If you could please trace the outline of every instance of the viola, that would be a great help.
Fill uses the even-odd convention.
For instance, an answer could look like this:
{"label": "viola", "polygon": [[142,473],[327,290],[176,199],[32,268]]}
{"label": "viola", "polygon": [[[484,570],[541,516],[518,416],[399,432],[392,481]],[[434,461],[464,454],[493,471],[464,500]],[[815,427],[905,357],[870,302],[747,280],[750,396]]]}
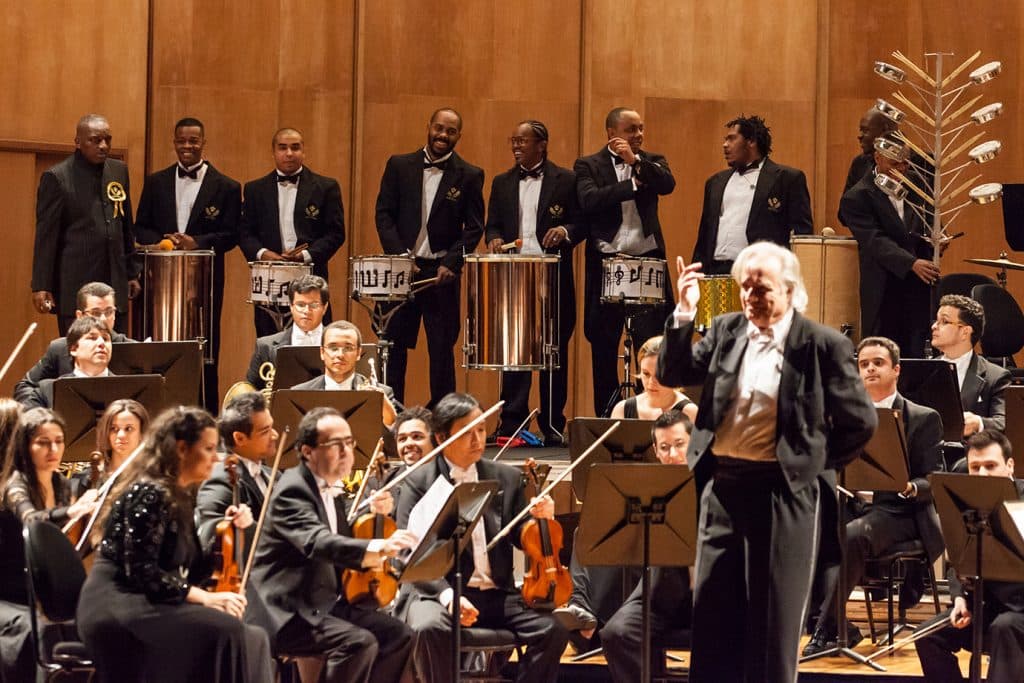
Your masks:
{"label": "viola", "polygon": [[[84,532],[89,523],[91,515],[84,514],[68,523],[63,530],[68,539],[76,546],[80,544]],[[89,473],[87,490],[97,488],[102,470],[103,454],[99,451],[93,451],[90,455]],[[86,545],[79,553],[83,557],[92,551],[91,545]]]}
{"label": "viola", "polygon": [[[225,519],[217,523],[215,530],[215,540],[213,550],[214,571],[210,579],[214,592],[240,592],[241,577],[238,559],[238,553],[244,545],[238,542],[237,530],[232,521]],[[240,500],[239,496],[238,477],[239,456],[232,454],[225,458],[224,465],[232,488],[232,504],[237,510]]]}
{"label": "viola", "polygon": [[[370,602],[375,603],[378,608],[389,604],[395,599],[398,589],[398,571],[389,560],[385,560],[380,569],[345,569],[341,580],[346,600],[351,604]],[[388,538],[397,530],[396,522],[387,515],[369,512],[358,517],[351,526],[352,538],[365,539]],[[384,479],[384,462],[381,439],[366,470],[363,482],[373,475],[379,483]],[[353,501],[354,510],[358,501]]]}
{"label": "viola", "polygon": [[[569,571],[561,562],[559,557],[563,544],[563,530],[559,522],[553,520],[532,518],[523,525],[520,538],[522,549],[529,559],[529,569],[525,575],[522,588],[522,597],[528,606],[553,608],[566,604],[572,593],[572,580]],[[541,487],[537,471],[537,462],[529,457],[523,466],[525,475],[538,492]]]}

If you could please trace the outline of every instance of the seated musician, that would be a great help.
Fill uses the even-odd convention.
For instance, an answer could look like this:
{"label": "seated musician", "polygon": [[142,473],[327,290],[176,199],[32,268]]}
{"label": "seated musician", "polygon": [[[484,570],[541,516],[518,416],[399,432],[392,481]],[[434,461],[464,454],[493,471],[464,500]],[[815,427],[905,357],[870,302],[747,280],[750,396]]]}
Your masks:
{"label": "seated musician", "polygon": [[141,443],[143,434],[150,420],[148,412],[143,405],[133,399],[117,399],[109,404],[96,424],[96,452],[100,455],[99,476],[94,478],[91,469],[84,472],[75,479],[75,488],[81,492],[100,484],[113,472],[119,469]]}
{"label": "seated musician", "polygon": [[[444,450],[442,455],[413,473],[405,480],[396,519],[400,529],[408,524],[411,511],[437,480],[442,478],[453,484],[469,481],[497,480],[500,489],[473,530],[472,541],[460,559],[465,585],[458,616],[463,627],[507,628],[515,632],[518,640],[527,649],[518,664],[517,681],[556,682],[560,658],[569,634],[551,615],[528,608],[515,587],[512,567],[513,543],[519,543],[520,531],[514,528],[490,553],[485,550],[486,543],[527,506],[521,472],[512,466],[481,459],[485,447],[486,427],[482,422]],[[434,581],[403,585],[395,612],[411,626],[417,637],[414,658],[419,678],[431,682],[451,680],[451,659],[453,571],[444,578]],[[438,402],[433,411],[434,431],[439,440],[445,440],[482,414],[478,402],[468,394],[451,393]],[[530,512],[534,517],[551,519],[554,515],[554,503],[548,495],[533,502]]]}
{"label": "seated musician", "polygon": [[324,374],[292,387],[296,390],[330,391],[347,390],[379,390],[383,395],[382,417],[384,425],[389,427],[394,423],[397,413],[393,391],[389,386],[378,383],[355,371],[357,362],[362,354],[362,338],[360,330],[351,322],[340,320],[331,323],[323,329],[320,351],[321,359],[324,364]]}
{"label": "seated musician", "polygon": [[[983,604],[984,628],[983,640],[989,659],[986,681],[990,683],[1015,683],[1020,682],[1024,660],[1024,581],[1008,582],[986,580],[984,586]],[[945,614],[949,622],[947,626],[916,641],[915,646],[925,679],[931,683],[965,682],[955,653],[962,649],[970,650],[972,646],[972,595],[951,566],[948,576],[950,594],[954,601],[951,610]],[[969,474],[973,476],[1006,477],[1013,481],[1020,499],[1024,500],[1024,481],[1015,478],[1011,444],[1003,434],[995,430],[985,429],[967,439],[967,461]]]}
{"label": "seated musician", "polygon": [[291,282],[288,289],[291,321],[282,331],[258,338],[245,380],[259,391],[266,386],[266,381],[260,375],[260,368],[265,363],[275,364],[277,349],[282,346],[319,346],[322,338],[323,320],[329,306],[329,289],[326,280],[316,275],[303,275]]}
{"label": "seated musician", "polygon": [[[355,442],[348,423],[334,408],[316,407],[303,416],[296,433],[296,446],[301,454],[301,463],[283,473],[273,492],[248,589],[250,600],[249,621],[260,624],[270,635],[274,653],[294,655],[321,655],[326,659],[320,681],[327,683],[367,682],[388,683],[399,680],[406,672],[413,645],[413,634],[405,624],[379,610],[348,604],[340,594],[339,570],[379,566],[380,562],[413,545],[413,535],[399,529],[389,539],[352,539],[341,483],[353,467]],[[387,515],[393,502],[386,492],[371,498],[371,509]]]}
{"label": "seated musician", "polygon": [[983,429],[1005,430],[1005,390],[1011,381],[1010,373],[1005,369],[993,364],[973,351],[983,333],[985,325],[985,313],[981,304],[970,298],[960,295],[945,295],[940,300],[936,318],[931,327],[931,346],[942,352],[941,358],[955,363],[964,414],[964,438]]}
{"label": "seated musician", "polygon": [[[51,341],[43,356],[14,387],[14,398],[24,403],[44,379],[55,379],[74,371],[74,361],[70,354],[66,337],[60,337]],[[134,341],[114,329],[117,311],[115,293],[109,285],[99,282],[85,283],[78,291],[76,299],[77,305],[75,317],[91,316],[102,320],[110,330],[111,342],[116,343]]]}
{"label": "seated musician", "polygon": [[[76,618],[78,632],[96,664],[100,683],[195,681],[247,682],[273,680],[266,633],[242,621],[247,599],[234,591],[207,591],[197,587],[210,572],[212,563],[195,538],[190,488],[209,477],[216,457],[218,438],[215,420],[202,409],[179,407],[167,410],[154,421],[141,452],[114,484],[93,528],[92,538],[100,550],[81,592]],[[251,509],[241,504],[224,515],[239,529],[253,524]]]}
{"label": "seated musician", "polygon": [[[908,400],[897,392],[900,350],[893,340],[882,337],[866,337],[857,346],[857,357],[860,376],[875,407],[900,410],[907,439],[907,452],[910,480],[902,492],[874,492],[873,501],[867,513],[847,523],[844,570],[847,595],[839,595],[838,599],[846,600],[856,585],[863,579],[867,560],[899,543],[920,539],[932,563],[942,553],[944,546],[932,503],[928,475],[942,468],[941,442],[943,431],[941,419],[936,411]],[[803,650],[804,657],[836,647],[838,631],[835,602],[840,566],[832,564],[824,573],[824,602],[818,607],[820,616],[812,637]],[[846,623],[849,647],[855,647],[863,638],[858,628]]]}
{"label": "seated musician", "polygon": [[611,419],[635,419],[654,420],[667,411],[672,410],[682,411],[692,423],[696,419],[697,404],[692,401],[681,391],[661,385],[656,377],[657,361],[662,345],[663,336],[659,335],[645,341],[637,353],[643,392],[636,396],[621,401],[614,406],[611,415]]}
{"label": "seated musician", "polygon": [[[251,392],[234,397],[222,410],[219,421],[220,436],[231,454],[238,456],[237,473],[238,501],[247,505],[257,515],[262,508],[272,469],[263,463],[274,458],[279,436],[265,398],[260,392]],[[225,512],[233,503],[233,483],[224,462],[215,464],[211,476],[202,483],[197,493],[196,508],[200,539],[212,535],[214,526],[224,517]],[[248,558],[255,528],[245,530],[243,558]]]}
{"label": "seated musician", "polygon": [[10,406],[5,412],[5,426],[15,423],[13,431],[2,445],[9,456],[4,464],[0,487],[0,567],[0,681],[35,681],[35,658],[30,644],[22,528],[28,521],[45,520],[61,526],[93,511],[96,503],[96,491],[88,492],[73,502],[69,480],[58,472],[65,449],[65,426],[62,419],[50,410],[39,408],[29,410],[19,416]]}
{"label": "seated musician", "polygon": [[[642,597],[642,586],[639,582],[623,605],[599,632],[613,682],[628,683],[640,680],[641,669]],[[671,630],[689,628],[692,614],[692,600],[689,569],[685,567],[658,567],[653,570],[651,602],[651,641],[658,644]],[[656,455],[662,464],[671,465],[686,464],[686,453],[694,423],[680,410],[668,410],[658,417],[652,429]],[[660,656],[651,671],[657,671],[662,663]]]}
{"label": "seated musician", "polygon": [[[415,463],[432,450],[435,444],[431,424],[432,416],[430,411],[420,406],[414,406],[399,413],[391,427],[391,431],[394,435],[401,463],[389,466],[384,473],[383,479],[379,481],[373,473],[369,474],[366,484],[367,491],[375,491],[389,483],[409,466]],[[390,491],[397,509],[401,492],[400,485]]]}
{"label": "seated musician", "polygon": [[[111,334],[108,327],[101,319],[90,316],[84,316],[75,320],[70,327],[66,338],[69,351],[74,362],[72,371],[57,378],[82,377],[102,377],[113,376],[108,367],[112,353]],[[26,408],[38,407],[53,408],[53,379],[45,379],[22,402]]]}

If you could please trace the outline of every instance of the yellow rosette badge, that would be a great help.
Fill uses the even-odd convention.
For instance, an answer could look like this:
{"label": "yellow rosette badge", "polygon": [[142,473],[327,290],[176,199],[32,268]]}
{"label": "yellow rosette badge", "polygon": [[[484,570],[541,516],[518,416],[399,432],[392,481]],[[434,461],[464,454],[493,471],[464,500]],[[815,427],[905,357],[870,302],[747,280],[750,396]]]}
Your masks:
{"label": "yellow rosette badge", "polygon": [[112,217],[125,216],[123,204],[127,197],[124,187],[118,181],[112,181],[107,186],[107,197],[114,205]]}

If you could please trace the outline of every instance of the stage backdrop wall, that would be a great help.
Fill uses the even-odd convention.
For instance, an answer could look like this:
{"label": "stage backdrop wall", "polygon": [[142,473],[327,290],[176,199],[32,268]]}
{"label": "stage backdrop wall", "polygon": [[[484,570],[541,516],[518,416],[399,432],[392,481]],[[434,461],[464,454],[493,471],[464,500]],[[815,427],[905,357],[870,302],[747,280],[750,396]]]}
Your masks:
{"label": "stage backdrop wall", "polygon": [[[380,176],[388,156],[422,147],[430,111],[454,105],[466,121],[458,152],[486,170],[485,198],[492,178],[514,163],[506,141],[521,118],[543,119],[551,131],[550,158],[563,166],[600,148],[605,139],[603,117],[611,106],[635,106],[646,119],[645,147],[666,155],[678,184],[660,209],[670,258],[692,253],[706,178],[723,167],[720,145],[725,122],[739,113],[761,113],[772,127],[775,161],[804,169],[811,189],[816,230],[835,225],[839,196],[850,160],[858,151],[857,124],[865,108],[894,89],[871,72],[872,63],[898,48],[913,58],[937,50],[1003,60],[1004,76],[982,89],[983,102],[1003,101],[1007,113],[985,130],[1004,144],[1002,156],[982,169],[986,180],[1014,182],[1024,157],[1020,119],[1020,36],[1023,8],[1014,3],[908,1],[867,9],[851,0],[709,3],[693,1],[529,0],[514,4],[476,0],[456,6],[434,0],[334,0],[226,2],[77,3],[50,1],[23,4],[7,13],[0,56],[21,67],[0,73],[6,116],[0,119],[0,179],[11,195],[8,205],[10,322],[0,333],[0,352],[10,350],[30,320],[44,323],[0,387],[6,393],[57,332],[53,319],[33,314],[28,293],[37,176],[68,148],[77,117],[90,110],[105,113],[132,169],[132,196],[137,202],[144,176],[174,162],[170,128],[180,116],[196,116],[207,124],[207,158],[222,171],[244,183],[272,170],[271,135],[278,126],[295,126],[305,134],[307,166],[341,181],[348,239],[330,265],[334,317],[351,319],[368,331],[368,315],[348,297],[348,257],[381,252],[372,217]],[[243,376],[254,340],[245,260],[238,249],[229,255],[220,368],[221,390]],[[1005,248],[999,207],[970,208],[956,227],[969,233],[947,251],[943,271],[987,270],[961,263],[964,257],[994,257]],[[582,301],[570,354],[570,415],[592,413],[589,346],[582,335]],[[409,363],[408,403],[428,399],[426,341],[422,338]],[[499,395],[496,373],[459,371],[458,385],[490,403]],[[582,297],[582,247],[576,254],[578,299]],[[1024,295],[1019,275],[1010,274],[1011,292]]]}

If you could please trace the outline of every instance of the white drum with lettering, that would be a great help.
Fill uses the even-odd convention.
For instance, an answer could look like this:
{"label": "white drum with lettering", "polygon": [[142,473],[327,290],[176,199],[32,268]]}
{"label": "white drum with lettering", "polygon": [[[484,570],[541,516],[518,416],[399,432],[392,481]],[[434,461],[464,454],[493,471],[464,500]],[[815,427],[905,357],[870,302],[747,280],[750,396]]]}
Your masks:
{"label": "white drum with lettering", "polygon": [[312,267],[306,264],[272,261],[258,261],[249,263],[251,280],[250,297],[246,303],[285,307],[289,305],[288,290],[290,283],[301,276],[310,274]]}
{"label": "white drum with lettering", "polygon": [[603,259],[602,303],[621,303],[629,305],[652,305],[661,304],[665,301],[666,262],[662,259],[619,255]]}
{"label": "white drum with lettering", "polygon": [[405,301],[410,297],[414,262],[412,257],[400,255],[370,255],[350,258],[351,284],[351,297],[357,301],[363,297],[376,301]]}

